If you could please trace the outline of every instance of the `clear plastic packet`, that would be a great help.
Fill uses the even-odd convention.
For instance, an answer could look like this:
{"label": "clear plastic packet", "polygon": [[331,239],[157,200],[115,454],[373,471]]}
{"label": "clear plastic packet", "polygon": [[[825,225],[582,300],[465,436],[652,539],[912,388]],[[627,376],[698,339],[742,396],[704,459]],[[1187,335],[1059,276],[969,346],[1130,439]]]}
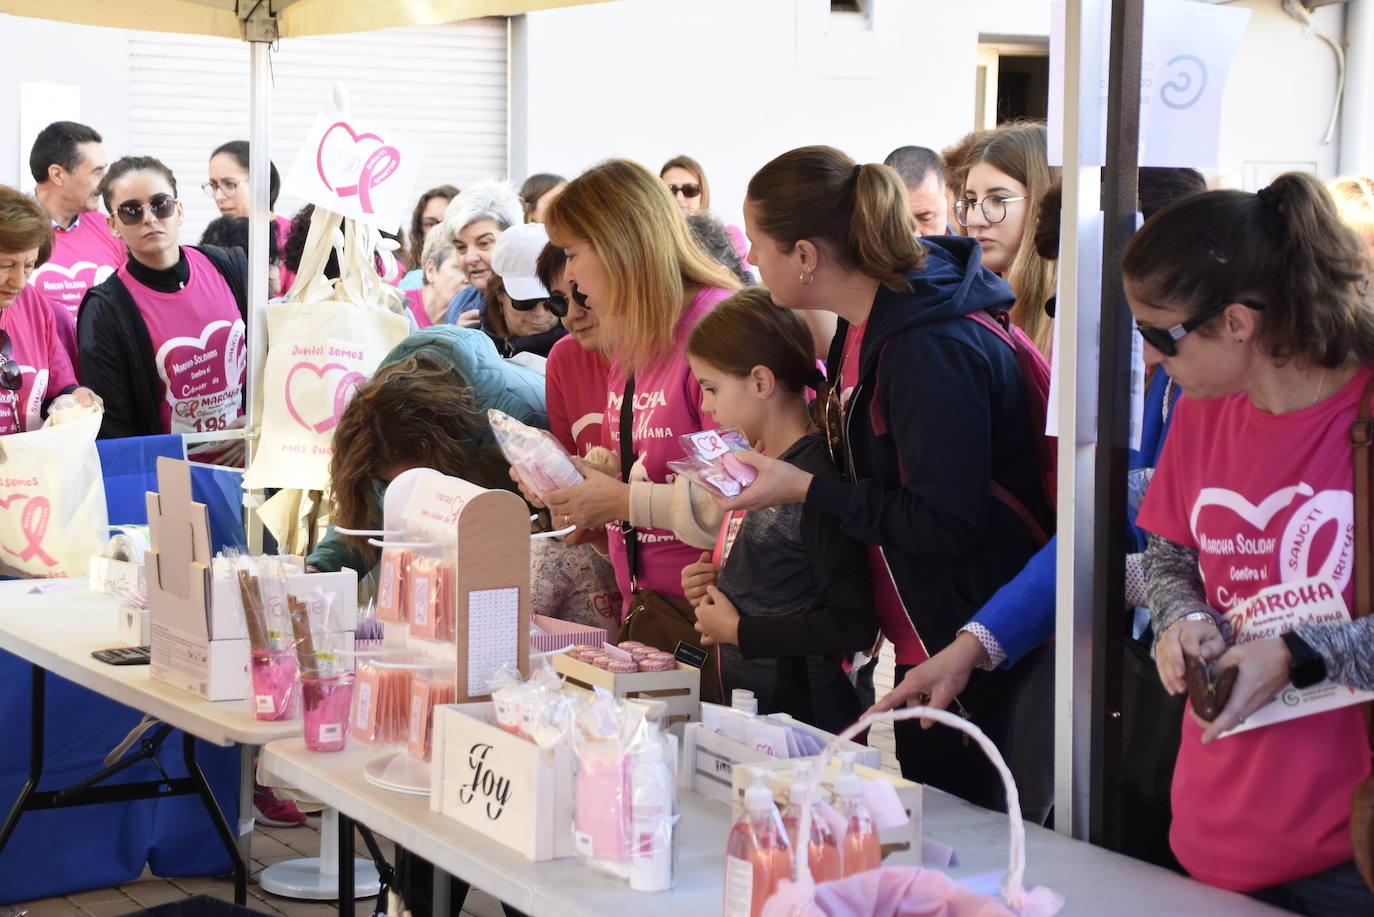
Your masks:
{"label": "clear plastic packet", "polygon": [[753,451],[743,433],[738,428],[724,428],[683,435],[678,438],[685,452],[685,459],[666,462],[670,469],[725,497],[737,497],[757,476],[755,469],[735,458],[736,453]]}
{"label": "clear plastic packet", "polygon": [[488,416],[496,441],[503,455],[520,478],[526,489],[541,499],[546,492],[580,483],[583,479],[566,450],[549,432],[525,424],[496,409],[488,409]]}
{"label": "clear plastic packet", "polygon": [[400,546],[386,546],[382,550],[378,568],[376,601],[377,617],[380,621],[399,622],[407,620],[405,597],[406,578],[410,556],[408,549]]}
{"label": "clear plastic packet", "polygon": [[453,602],[453,580],[456,561],[456,546],[452,544],[441,545],[415,545],[410,548],[404,590],[409,622],[409,634],[413,637],[445,642],[453,642],[455,629]]}
{"label": "clear plastic packet", "polygon": [[412,757],[429,762],[432,753],[433,717],[435,706],[453,703],[456,696],[456,685],[451,676],[447,677],[432,673],[422,673],[412,678],[408,727],[407,751]]}
{"label": "clear plastic packet", "polygon": [[1137,512],[1140,510],[1155,469],[1151,467],[1129,470],[1128,475],[1128,505]]}
{"label": "clear plastic packet", "polygon": [[413,668],[406,665],[392,665],[376,660],[368,660],[358,664],[355,686],[351,732],[356,739],[372,746],[402,746],[408,742],[411,683],[414,673]]}

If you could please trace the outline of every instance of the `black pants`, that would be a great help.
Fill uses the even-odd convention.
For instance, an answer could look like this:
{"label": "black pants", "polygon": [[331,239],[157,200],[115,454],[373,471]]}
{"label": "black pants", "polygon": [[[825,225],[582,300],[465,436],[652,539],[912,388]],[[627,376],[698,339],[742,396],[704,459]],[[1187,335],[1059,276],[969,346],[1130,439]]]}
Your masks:
{"label": "black pants", "polygon": [[[1008,670],[976,671],[952,710],[965,713],[993,741],[1005,759],[1017,785],[1023,818],[1043,825],[1053,807],[1054,702],[1053,645],[1045,644],[1032,651]],[[896,750],[904,777],[945,791],[987,808],[1006,811],[1006,796],[1000,776],[977,744],[960,732],[937,724],[924,731],[918,719],[895,723]],[[897,666],[895,679],[898,684],[911,666]]]}

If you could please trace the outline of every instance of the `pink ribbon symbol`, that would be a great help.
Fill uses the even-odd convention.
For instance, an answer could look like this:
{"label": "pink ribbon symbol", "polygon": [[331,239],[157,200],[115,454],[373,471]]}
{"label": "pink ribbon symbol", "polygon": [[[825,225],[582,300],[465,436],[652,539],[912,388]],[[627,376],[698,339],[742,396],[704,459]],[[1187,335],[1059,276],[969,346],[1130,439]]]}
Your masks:
{"label": "pink ribbon symbol", "polygon": [[[324,132],[317,150],[317,170],[323,183],[341,197],[358,195],[363,212],[373,213],[370,191],[391,176],[399,166],[399,152],[394,146],[386,145],[380,136],[370,133],[356,134],[348,123],[341,121],[333,124]],[[342,128],[352,139],[355,145],[365,140],[375,140],[381,145],[370,154],[361,169],[357,183],[335,187],[328,181],[324,164],[324,149],[330,135],[338,128]]]}
{"label": "pink ribbon symbol", "polygon": [[47,529],[50,516],[50,501],[45,497],[25,497],[18,495],[13,495],[2,504],[7,507],[19,499],[28,500],[20,516],[20,528],[28,544],[21,553],[6,547],[5,552],[18,557],[21,561],[36,557],[49,567],[56,567],[58,562],[42,548],[42,541]]}

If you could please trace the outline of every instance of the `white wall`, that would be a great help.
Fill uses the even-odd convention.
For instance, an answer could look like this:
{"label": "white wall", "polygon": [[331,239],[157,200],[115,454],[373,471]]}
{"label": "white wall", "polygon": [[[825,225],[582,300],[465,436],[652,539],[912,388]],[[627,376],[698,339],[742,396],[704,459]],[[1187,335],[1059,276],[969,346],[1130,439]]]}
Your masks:
{"label": "white wall", "polygon": [[873,0],[873,31],[844,27],[844,19],[831,19],[828,0],[622,0],[616,2],[529,14],[517,31],[512,57],[512,170],[517,181],[530,172],[551,171],[571,175],[608,156],[630,156],[654,170],[676,153],[697,157],[709,175],[715,212],[736,222],[748,177],[771,158],[801,144],[828,143],[863,161],[879,161],[896,146],[912,143],[939,148],[954,141],[972,126],[977,23],[948,4],[931,0]]}

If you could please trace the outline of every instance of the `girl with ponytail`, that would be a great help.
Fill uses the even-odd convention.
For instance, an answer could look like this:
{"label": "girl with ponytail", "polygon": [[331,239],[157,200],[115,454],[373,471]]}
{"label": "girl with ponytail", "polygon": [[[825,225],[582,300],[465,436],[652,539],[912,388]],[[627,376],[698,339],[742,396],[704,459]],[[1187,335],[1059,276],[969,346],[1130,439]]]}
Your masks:
{"label": "girl with ponytail", "polygon": [[[846,534],[866,542],[882,632],[895,646],[899,680],[906,670],[952,643],[975,611],[1028,561],[1038,544],[1012,502],[1046,529],[1052,521],[1040,485],[1028,400],[1014,353],[992,330],[966,316],[984,310],[1007,312],[1015,298],[1006,283],[982,266],[977,242],[963,237],[916,237],[902,180],[886,165],[858,164],[832,147],[808,147],[788,152],[763,167],[750,182],[744,209],[753,262],[778,307],[836,312],[840,318],[830,349],[818,420],[844,477],[826,477],[773,458],[746,456],[760,471],[758,479],[726,508],[752,510],[791,502],[833,517]],[[1052,794],[1050,710],[1042,704],[1019,716],[1014,702],[1031,672],[1049,681],[1043,646],[1009,671],[977,671],[955,702],[993,738],[1013,766],[1024,802],[1040,808]],[[945,731],[898,723],[896,748],[905,775],[990,807],[1003,805],[999,778],[975,751]]]}
{"label": "girl with ponytail", "polygon": [[[714,549],[683,570],[684,593],[696,608],[697,628],[710,643],[720,643],[721,697],[729,697],[734,687],[753,690],[762,713],[784,712],[832,733],[852,725],[861,711],[858,695],[841,665],[846,655],[872,648],[878,628],[864,545],[842,533],[838,519],[797,502],[725,516]],[[775,307],[767,290],[755,287],[733,295],[700,320],[687,343],[687,358],[702,393],[702,411],[722,427],[737,427],[767,454],[819,476],[839,477],[808,412],[808,388],[820,384],[810,331],[798,313]]]}
{"label": "girl with ponytail", "polygon": [[[1182,693],[1190,659],[1239,669],[1230,698],[1213,722],[1185,714],[1173,789],[1171,844],[1180,863],[1198,879],[1310,914],[1374,914],[1374,896],[1352,860],[1351,793],[1370,772],[1370,748],[1359,706],[1327,710],[1221,737],[1276,697],[1328,679],[1341,686],[1374,689],[1374,632],[1369,621],[1317,623],[1303,596],[1335,591],[1353,609],[1356,554],[1374,550],[1355,536],[1352,453],[1352,424],[1374,390],[1374,314],[1368,300],[1364,241],[1342,223],[1327,190],[1311,176],[1289,172],[1258,193],[1216,190],[1176,203],[1149,220],[1127,248],[1123,268],[1126,292],[1142,335],[1147,363],[1162,364],[1184,392],[1137,524],[1151,534],[1145,564],[1160,678],[1170,693]],[[1270,615],[1281,637],[1245,639],[1246,611],[1275,593],[1299,597],[1291,614]]]}

